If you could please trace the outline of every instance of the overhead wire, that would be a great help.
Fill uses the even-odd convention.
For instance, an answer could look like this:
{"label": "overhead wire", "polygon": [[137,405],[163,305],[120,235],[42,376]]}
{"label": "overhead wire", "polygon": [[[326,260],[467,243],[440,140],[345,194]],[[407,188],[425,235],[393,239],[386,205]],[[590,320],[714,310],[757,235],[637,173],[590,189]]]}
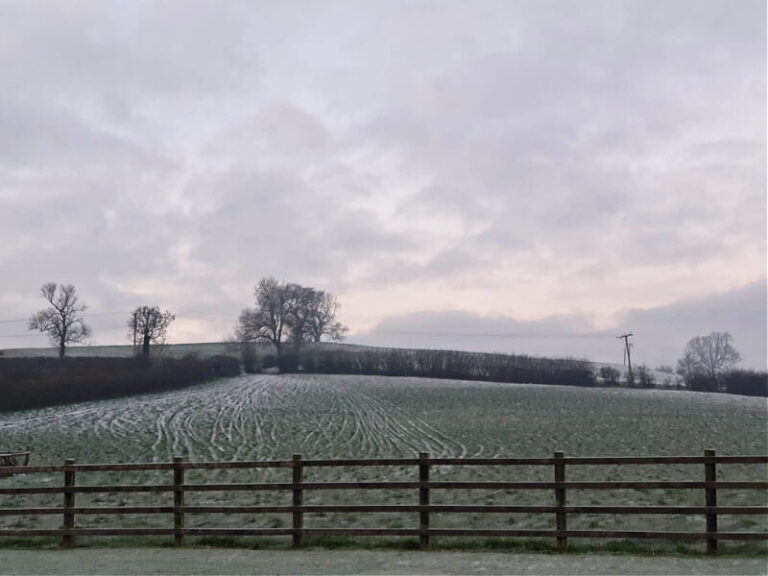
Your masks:
{"label": "overhead wire", "polygon": [[[536,333],[514,332],[505,333],[489,332],[454,332],[406,330],[388,330],[374,329],[359,333],[366,335],[387,335],[410,336],[486,338],[517,338],[536,339],[559,338],[585,338],[589,339],[614,337],[612,333],[605,331],[590,333]],[[209,316],[197,316],[177,315],[176,319],[211,321],[216,322],[233,322],[234,318],[229,318]],[[131,311],[113,311],[82,314],[82,318],[89,318],[127,314]],[[25,338],[39,336],[43,334],[9,334],[0,336],[0,338]],[[0,319],[0,324],[6,324],[28,322],[28,319]],[[100,332],[114,331],[125,328],[123,326],[98,328]]]}

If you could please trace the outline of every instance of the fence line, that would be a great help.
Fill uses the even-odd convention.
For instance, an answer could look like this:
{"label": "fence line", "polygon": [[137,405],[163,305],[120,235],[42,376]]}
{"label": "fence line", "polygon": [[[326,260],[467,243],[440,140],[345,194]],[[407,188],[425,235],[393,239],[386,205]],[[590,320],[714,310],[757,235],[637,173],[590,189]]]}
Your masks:
{"label": "fence line", "polygon": [[[0,467],[0,474],[26,474],[63,473],[63,485],[50,487],[0,487],[1,495],[63,494],[63,507],[0,508],[0,516],[33,516],[62,515],[62,527],[55,529],[0,529],[0,537],[61,537],[64,548],[74,546],[76,536],[173,535],[175,546],[184,546],[186,536],[291,536],[294,547],[305,545],[307,537],[321,535],[350,536],[418,536],[421,549],[431,548],[438,536],[511,537],[555,537],[560,551],[567,550],[568,538],[610,538],[706,541],[708,554],[717,554],[719,540],[768,541],[768,532],[724,532],[718,530],[718,515],[768,515],[768,506],[717,506],[717,490],[768,490],[767,481],[716,481],[717,464],[768,464],[768,456],[716,456],[715,450],[706,450],[703,456],[623,457],[566,457],[563,452],[555,452],[553,458],[430,458],[427,453],[420,453],[418,458],[383,459],[303,460],[300,454],[287,461],[221,462],[186,462],[178,456],[169,463],[114,464],[79,465],[69,458],[62,466],[28,466]],[[645,489],[704,490],[705,506],[567,506],[568,490],[613,490],[617,489]],[[707,528],[702,532],[678,532],[610,530],[568,530],[568,516],[577,514],[628,515],[704,515]],[[703,481],[567,481],[567,466],[627,465],[670,464],[703,465]],[[440,513],[542,514],[554,516],[556,529],[437,529],[431,527],[431,515]],[[430,467],[447,466],[552,466],[554,482],[464,481],[430,481]],[[431,490],[553,490],[555,505],[431,505]],[[305,491],[350,490],[385,490],[418,490],[418,505],[304,505]],[[341,513],[418,513],[418,528],[305,528],[305,514]],[[310,467],[340,467],[365,467],[414,466],[418,471],[418,481],[304,482],[304,469]],[[185,493],[206,491],[283,491],[292,493],[292,504],[272,506],[188,506],[185,502]],[[290,468],[292,482],[190,484],[185,481],[185,470],[256,469],[261,468]],[[187,528],[186,516],[197,514],[262,514],[284,513],[292,516],[292,528]],[[172,484],[77,486],[77,474],[98,471],[172,471]],[[132,492],[155,493],[172,492],[173,506],[76,506],[76,494]],[[173,526],[166,528],[76,528],[76,516],[98,515],[173,515]]]}

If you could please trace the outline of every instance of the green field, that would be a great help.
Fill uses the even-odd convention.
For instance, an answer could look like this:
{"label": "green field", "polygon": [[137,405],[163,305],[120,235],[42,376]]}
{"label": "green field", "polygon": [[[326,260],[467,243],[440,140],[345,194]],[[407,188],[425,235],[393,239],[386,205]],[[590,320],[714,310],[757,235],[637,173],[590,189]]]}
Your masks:
{"label": "green field", "polygon": [[[411,457],[424,450],[433,456],[548,457],[557,449],[571,456],[628,455],[701,455],[706,448],[715,448],[720,455],[768,454],[768,412],[764,398],[657,390],[602,389],[360,376],[258,375],[218,381],[180,391],[0,415],[0,436],[4,449],[32,446],[33,464],[60,463],[69,456],[81,463],[167,461],[176,454],[192,460],[255,460],[288,459],[296,452],[310,458]],[[703,491],[630,490],[607,492],[569,492],[569,504],[603,504],[704,505]],[[569,529],[704,530],[703,516],[573,516]],[[702,465],[682,465],[670,467],[568,467],[568,480],[669,479],[703,480]],[[554,496],[547,491],[434,491],[432,503],[519,504],[552,504]],[[483,527],[552,528],[554,518],[522,515],[445,515],[436,516],[435,527]],[[520,469],[437,467],[433,479],[553,480],[550,467],[526,467]],[[305,524],[312,527],[374,526],[385,527],[416,527],[417,515],[382,514],[374,517],[355,515],[309,516]],[[308,493],[304,503],[417,503],[417,494],[333,492]],[[416,469],[375,469],[354,472],[337,469],[312,470],[306,479],[416,479]],[[288,481],[288,471],[189,472],[189,481]],[[263,517],[194,517],[192,526],[290,526],[290,515],[270,515]],[[190,504],[287,503],[290,495],[237,493],[233,500],[208,492],[188,496]],[[165,503],[161,495],[78,497],[78,504]],[[766,466],[719,466],[718,479],[765,480]],[[720,530],[767,530],[765,516],[722,516]],[[719,505],[766,505],[765,492],[721,491]],[[116,474],[95,478],[82,475],[78,482],[169,482],[161,473],[121,477]],[[0,478],[1,485],[54,485],[60,482],[58,475]],[[52,518],[24,519],[1,517],[3,526],[35,527],[57,522]],[[167,525],[168,519],[121,517],[124,526]],[[117,520],[83,516],[81,526],[100,526]],[[57,499],[40,497],[35,503],[55,506]],[[20,497],[13,497],[4,506],[21,505]]]}

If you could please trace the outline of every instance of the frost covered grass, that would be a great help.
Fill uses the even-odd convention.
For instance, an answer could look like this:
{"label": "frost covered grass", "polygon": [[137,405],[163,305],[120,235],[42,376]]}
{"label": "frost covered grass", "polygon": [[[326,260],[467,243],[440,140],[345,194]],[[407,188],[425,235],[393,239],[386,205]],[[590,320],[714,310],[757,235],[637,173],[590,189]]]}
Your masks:
{"label": "frost covered grass", "polygon": [[[33,446],[33,464],[60,463],[69,456],[81,463],[167,461],[178,455],[190,460],[287,460],[295,452],[307,459],[336,458],[413,457],[422,450],[436,457],[548,457],[557,449],[573,456],[701,455],[706,447],[724,455],[768,453],[768,412],[764,399],[714,394],[651,390],[599,389],[401,378],[303,375],[259,375],[217,381],[179,391],[56,407],[0,415],[0,436],[4,448]],[[703,490],[568,491],[569,505],[704,505]],[[703,480],[703,465],[670,466],[568,466],[568,480]],[[569,515],[569,529],[704,531],[704,516],[601,516]],[[513,528],[554,528],[554,516],[515,514],[435,514],[433,527]],[[554,504],[552,491],[434,491],[433,504]],[[444,467],[432,469],[434,480],[553,480],[552,468]],[[417,527],[418,514],[307,514],[306,527]],[[417,504],[417,491],[393,491],[305,492],[305,504],[378,503]],[[364,480],[417,480],[416,467],[355,469],[306,469],[305,481]],[[197,516],[188,516],[189,527],[290,527],[290,514]],[[290,469],[241,471],[188,471],[188,483],[290,481]],[[189,505],[290,504],[290,493],[202,493],[188,493]],[[170,494],[78,495],[78,505],[169,505]],[[170,483],[169,472],[114,473],[78,474],[78,484],[129,483]],[[160,516],[80,516],[78,526],[168,527],[172,518]],[[720,480],[765,480],[766,466],[718,466]],[[720,530],[767,530],[765,516],[721,516]],[[767,505],[765,492],[720,491],[719,505]],[[24,518],[0,517],[1,526],[42,527],[58,525],[59,517]],[[62,481],[56,474],[0,479],[6,485],[58,485]],[[59,505],[58,497],[19,498],[3,498],[3,506]],[[764,550],[763,544],[754,544],[749,550]]]}

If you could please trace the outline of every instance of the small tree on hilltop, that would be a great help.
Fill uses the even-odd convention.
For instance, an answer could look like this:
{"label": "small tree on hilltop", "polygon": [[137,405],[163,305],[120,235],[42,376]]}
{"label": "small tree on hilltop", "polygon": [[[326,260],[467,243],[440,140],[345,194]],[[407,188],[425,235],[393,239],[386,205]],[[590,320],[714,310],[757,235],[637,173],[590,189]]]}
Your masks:
{"label": "small tree on hilltop", "polygon": [[78,303],[78,297],[74,285],[68,284],[57,287],[57,283],[47,283],[41,287],[41,294],[51,306],[38,312],[31,317],[29,323],[29,330],[35,330],[47,334],[51,343],[57,346],[60,360],[65,357],[66,346],[71,343],[79,343],[85,341],[91,333],[91,328],[82,321],[81,313],[86,310],[86,306]]}
{"label": "small tree on hilltop", "polygon": [[637,367],[637,379],[639,387],[644,388],[650,388],[654,387],[656,383],[655,378],[653,374],[648,366],[644,364]]}
{"label": "small tree on hilltop", "polygon": [[128,321],[129,335],[133,340],[134,346],[141,344],[141,355],[145,358],[149,358],[150,354],[150,343],[164,343],[168,327],[171,322],[175,320],[175,315],[167,311],[161,311],[159,307],[140,306],[133,311]]}
{"label": "small tree on hilltop", "polygon": [[601,366],[598,373],[602,379],[605,386],[618,386],[621,373],[618,369],[610,366]]}

